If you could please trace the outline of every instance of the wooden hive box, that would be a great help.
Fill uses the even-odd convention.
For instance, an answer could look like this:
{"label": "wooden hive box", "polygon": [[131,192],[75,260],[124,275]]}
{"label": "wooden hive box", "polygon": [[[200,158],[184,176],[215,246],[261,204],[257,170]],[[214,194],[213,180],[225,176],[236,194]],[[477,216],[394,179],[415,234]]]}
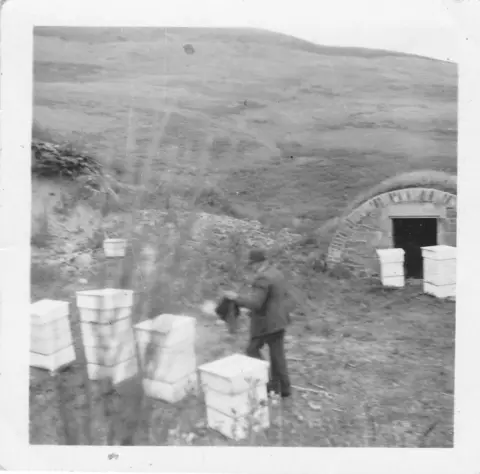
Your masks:
{"label": "wooden hive box", "polygon": [[30,348],[30,366],[38,368],[53,371],[70,364],[76,359],[69,318],[69,303],[64,301],[44,299],[31,304],[31,308],[30,329],[31,327]]}
{"label": "wooden hive box", "polygon": [[268,428],[270,423],[269,419],[267,385],[269,374],[269,363],[265,361],[248,357],[241,354],[236,354],[198,367],[201,386],[204,393],[207,412],[207,421],[209,427],[236,441],[247,438],[250,429],[257,431]]}
{"label": "wooden hive box", "polygon": [[133,377],[138,372],[135,343],[131,314],[133,303],[133,291],[107,288],[99,290],[89,290],[77,292],[77,304],[80,316],[80,326],[87,362],[88,377],[92,380],[98,380],[108,377],[112,378],[113,383],[117,384],[128,378]]}
{"label": "wooden hive box", "polygon": [[441,245],[436,246],[422,247],[423,267],[423,288],[425,293],[430,294],[438,298],[444,298],[455,297],[456,291],[456,247]]}
{"label": "wooden hive box", "polygon": [[143,383],[145,392],[148,396],[172,403],[177,402],[183,398],[191,391],[196,391],[197,386],[195,344],[195,336],[196,320],[191,317],[181,315],[163,314],[155,318],[144,321],[135,326],[135,330],[144,377]]}
{"label": "wooden hive box", "polygon": [[393,248],[389,249],[377,249],[376,251],[380,261],[380,270],[382,285],[386,287],[400,288],[405,286],[404,267],[404,250],[400,248]]}

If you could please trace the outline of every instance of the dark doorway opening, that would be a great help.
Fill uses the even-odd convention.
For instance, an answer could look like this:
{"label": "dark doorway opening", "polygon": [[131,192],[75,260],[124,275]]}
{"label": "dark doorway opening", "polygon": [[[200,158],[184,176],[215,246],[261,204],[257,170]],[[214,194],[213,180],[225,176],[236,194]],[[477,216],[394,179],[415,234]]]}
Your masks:
{"label": "dark doorway opening", "polygon": [[406,278],[423,278],[423,264],[421,247],[437,245],[437,218],[393,218],[393,236],[395,248],[402,248],[405,252],[404,268]]}

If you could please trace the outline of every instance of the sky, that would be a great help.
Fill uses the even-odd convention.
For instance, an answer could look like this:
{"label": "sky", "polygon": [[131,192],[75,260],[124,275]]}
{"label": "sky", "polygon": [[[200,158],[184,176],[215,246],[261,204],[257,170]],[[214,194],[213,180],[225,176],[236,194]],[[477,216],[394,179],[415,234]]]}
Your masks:
{"label": "sky", "polygon": [[[324,1],[298,0],[292,1],[284,0],[268,14],[264,6],[270,3],[259,0],[255,8],[258,26],[290,34],[311,41],[328,45],[353,46],[394,50],[408,53],[424,55],[438,59],[458,61],[457,41],[458,24],[443,0],[338,0]],[[244,4],[253,3],[245,0]]]}
{"label": "sky", "polygon": [[[144,21],[155,22],[159,26],[238,26],[262,28],[292,35],[318,44],[386,49],[457,62],[459,60],[457,39],[459,34],[458,19],[452,14],[461,4],[474,2],[480,6],[480,0],[174,0],[111,0],[84,0],[80,1],[50,0],[23,0],[25,11],[37,10],[35,17],[42,16],[48,24],[64,22],[65,15],[70,16],[69,25],[81,22],[85,25],[93,23],[106,26],[133,21],[139,26]],[[71,7],[76,3],[82,5],[81,12]],[[9,0],[14,4],[20,4],[22,0]]]}

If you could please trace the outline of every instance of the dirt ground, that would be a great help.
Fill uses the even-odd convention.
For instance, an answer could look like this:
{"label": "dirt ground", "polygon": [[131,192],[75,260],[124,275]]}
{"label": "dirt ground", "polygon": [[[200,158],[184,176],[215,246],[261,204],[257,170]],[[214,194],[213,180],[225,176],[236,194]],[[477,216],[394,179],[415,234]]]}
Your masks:
{"label": "dirt ground", "polygon": [[[371,283],[341,280],[320,276],[307,284],[317,295],[315,303],[319,313],[315,317],[296,314],[287,339],[287,355],[294,390],[292,399],[286,407],[271,406],[272,428],[249,441],[259,445],[316,446],[451,447],[453,442],[453,383],[455,314],[453,302],[443,302],[423,294],[418,284],[410,284],[402,290],[386,290]],[[192,395],[175,406],[150,399],[143,409],[143,423],[137,434],[136,443],[150,445],[172,444],[219,445],[235,444],[217,433],[205,428],[205,415],[201,397]],[[65,436],[59,418],[53,379],[41,371],[31,369],[31,442],[36,444],[65,443]],[[179,307],[177,311],[194,316],[197,322],[196,353],[198,365],[237,352],[243,352],[247,342],[247,318],[243,315],[238,334],[233,336],[211,316],[203,314],[198,307]],[[64,387],[72,425],[80,432],[84,432],[87,418],[85,374],[81,364],[80,336],[73,316],[72,326],[78,357],[75,365],[58,375]],[[139,380],[135,378],[120,385],[118,398],[125,423],[138,417]],[[68,298],[74,307],[74,291],[80,289],[77,282],[46,291],[33,282],[33,297]],[[100,383],[92,383],[97,394],[94,436],[96,443],[106,442],[105,425],[102,421]],[[85,287],[98,287],[93,277]]]}

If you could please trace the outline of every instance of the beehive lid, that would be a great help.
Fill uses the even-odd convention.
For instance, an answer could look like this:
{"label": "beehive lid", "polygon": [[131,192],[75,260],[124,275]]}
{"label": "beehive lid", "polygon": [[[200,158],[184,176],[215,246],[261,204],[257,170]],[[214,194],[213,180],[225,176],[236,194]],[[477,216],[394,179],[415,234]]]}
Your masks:
{"label": "beehive lid", "polygon": [[404,257],[404,250],[401,248],[391,248],[387,249],[377,249],[376,251],[379,258],[382,262],[399,262],[403,261]]}
{"label": "beehive lid", "polygon": [[69,303],[65,301],[47,299],[43,299],[31,304],[31,322],[34,324],[46,324],[69,315]]}
{"label": "beehive lid", "polygon": [[100,310],[104,310],[128,307],[133,306],[133,291],[131,290],[104,288],[106,289],[77,291],[77,306],[80,308],[84,308]]}
{"label": "beehive lid", "polygon": [[138,324],[134,327],[138,330],[150,331],[157,332],[163,334],[168,334],[175,331],[179,330],[186,325],[194,325],[196,321],[192,317],[181,315],[166,314],[162,314],[152,319],[149,319]]}
{"label": "beehive lid", "polygon": [[253,358],[240,354],[233,354],[233,355],[205,364],[199,367],[199,370],[224,378],[234,379],[234,378],[251,376],[263,370],[268,370],[269,365],[268,362],[258,359]]}
{"label": "beehive lid", "polygon": [[109,239],[105,239],[104,242],[106,244],[124,244],[126,243],[126,239],[114,238],[107,238]]}
{"label": "beehive lid", "polygon": [[449,246],[443,245],[438,245],[436,246],[432,246],[422,247],[422,253],[423,257],[432,259],[437,260],[441,260],[456,259],[456,247]]}

